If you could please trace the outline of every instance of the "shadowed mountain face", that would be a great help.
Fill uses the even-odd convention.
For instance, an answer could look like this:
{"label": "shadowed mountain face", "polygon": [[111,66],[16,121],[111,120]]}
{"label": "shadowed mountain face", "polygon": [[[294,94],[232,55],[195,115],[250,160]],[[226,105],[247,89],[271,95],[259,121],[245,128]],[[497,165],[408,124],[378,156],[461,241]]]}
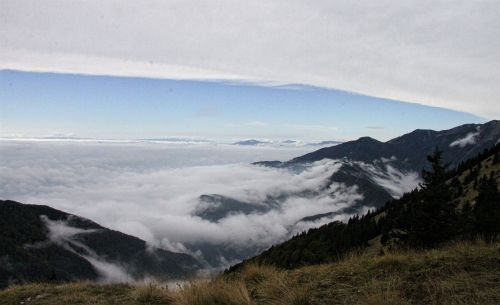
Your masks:
{"label": "shadowed mountain face", "polygon": [[[381,204],[393,198],[389,191],[374,180],[373,174],[363,169],[358,164],[352,163],[354,164],[344,164],[339,171],[333,174],[330,178],[331,182],[343,183],[347,186],[351,187],[355,186],[359,192],[363,195],[362,199],[357,201],[356,206],[349,207],[352,213],[356,213],[359,209],[366,206],[371,207],[377,207]],[[379,167],[380,172],[386,171],[383,167]]]}
{"label": "shadowed mountain face", "polygon": [[324,148],[288,161],[283,166],[295,163],[313,162],[323,159],[339,159],[346,158],[352,161],[359,161],[370,163],[376,160],[395,158],[394,163],[401,169],[419,171],[426,166],[426,156],[436,147],[443,151],[445,161],[454,166],[476,155],[485,149],[491,147],[496,144],[500,136],[500,121],[495,120],[484,124],[466,124],[447,130],[440,131],[426,130],[417,130],[386,142],[381,142],[368,137],[363,137],[357,140],[343,143],[332,147]]}
{"label": "shadowed mountain face", "polygon": [[265,200],[263,203],[258,205],[241,201],[223,196],[214,194],[210,195],[204,195],[200,196],[198,206],[194,214],[195,215],[212,222],[216,222],[232,214],[245,214],[264,213],[274,208],[279,208],[279,204],[276,200],[270,199]]}
{"label": "shadowed mountain face", "polygon": [[146,276],[165,278],[180,278],[188,275],[200,268],[196,260],[188,255],[148,247],[143,240],[105,228],[89,220],[45,206],[27,205],[12,201],[0,201],[0,266],[0,287],[4,287],[8,284],[39,281],[104,280],[129,280],[140,279]]}

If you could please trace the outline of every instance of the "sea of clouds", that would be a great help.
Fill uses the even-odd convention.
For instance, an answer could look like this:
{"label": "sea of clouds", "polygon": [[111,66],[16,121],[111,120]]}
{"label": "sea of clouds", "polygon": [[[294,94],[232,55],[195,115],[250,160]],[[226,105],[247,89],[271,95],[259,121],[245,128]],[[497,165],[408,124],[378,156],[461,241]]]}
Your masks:
{"label": "sea of clouds", "polygon": [[[299,221],[304,217],[337,211],[353,205],[362,198],[355,186],[349,187],[337,183],[329,184],[327,179],[342,166],[337,160],[324,160],[316,162],[299,170],[281,169],[250,165],[251,162],[266,160],[287,160],[308,152],[306,148],[260,147],[247,147],[213,144],[185,144],[132,142],[26,141],[12,141],[2,140],[0,144],[0,198],[35,204],[44,204],[77,215],[88,218],[104,226],[144,239],[151,245],[173,251],[189,253],[203,260],[205,254],[186,245],[201,243],[217,247],[226,247],[238,249],[263,249],[288,238],[294,233],[335,220],[345,219],[349,215],[338,215],[334,217],[306,223]],[[266,198],[292,194],[281,201],[279,209],[272,209],[266,213],[232,214],[216,222],[212,222],[193,215],[199,203],[199,196],[205,194],[217,194],[259,206]],[[418,177],[404,175],[393,168],[387,174],[377,173],[375,168],[371,168],[381,185],[386,184],[396,196],[411,186],[415,186]],[[221,256],[220,265],[234,263]],[[405,183],[399,187],[394,182],[406,178]]]}

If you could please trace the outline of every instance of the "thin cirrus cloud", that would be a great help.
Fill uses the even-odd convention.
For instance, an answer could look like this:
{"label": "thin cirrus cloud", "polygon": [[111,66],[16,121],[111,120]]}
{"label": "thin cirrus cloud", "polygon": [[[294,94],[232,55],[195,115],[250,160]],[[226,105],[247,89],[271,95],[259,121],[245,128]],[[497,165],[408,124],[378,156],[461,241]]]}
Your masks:
{"label": "thin cirrus cloud", "polygon": [[337,131],[340,129],[338,127],[334,126],[317,125],[313,124],[290,124],[286,127],[293,129],[307,131],[323,131],[332,132]]}
{"label": "thin cirrus cloud", "polygon": [[261,121],[252,121],[244,123],[245,126],[252,127],[257,127],[257,128],[261,127],[265,127],[269,126],[269,124],[265,122]]}
{"label": "thin cirrus cloud", "polygon": [[219,0],[215,1],[96,1],[52,1],[6,0],[0,2],[0,68],[4,69],[159,78],[243,81],[266,85],[302,84],[324,87],[463,111],[490,118],[499,117],[500,110],[497,104],[500,91],[500,25],[500,11],[497,1],[373,1],[286,1],[282,0],[258,2]]}

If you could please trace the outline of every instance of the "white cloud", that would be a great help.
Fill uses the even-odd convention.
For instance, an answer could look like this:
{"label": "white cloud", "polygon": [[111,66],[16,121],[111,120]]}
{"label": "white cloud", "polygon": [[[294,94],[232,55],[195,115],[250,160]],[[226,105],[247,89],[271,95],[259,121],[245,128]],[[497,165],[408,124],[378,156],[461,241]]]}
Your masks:
{"label": "white cloud", "polygon": [[75,235],[83,233],[89,233],[97,231],[95,230],[86,230],[69,226],[65,221],[52,221],[46,216],[42,214],[41,218],[44,223],[47,227],[49,231],[47,237],[53,242],[57,244],[62,245],[73,238]]}
{"label": "white cloud", "polygon": [[[88,230],[72,227],[65,221],[52,221],[42,214],[41,218],[48,230],[48,235],[47,237],[50,241],[59,245],[88,261],[95,269],[100,276],[99,280],[102,282],[123,282],[136,281],[131,275],[127,273],[123,267],[112,263],[99,256],[91,249],[84,244],[75,239],[75,235],[95,232],[97,230]],[[78,252],[74,250],[75,246],[83,252]]]}
{"label": "white cloud", "polygon": [[43,137],[43,138],[54,139],[72,139],[77,137],[78,136],[74,133],[66,133],[55,132],[48,134]]}
{"label": "white cloud", "polygon": [[479,131],[474,133],[469,133],[464,137],[456,140],[449,144],[450,147],[458,146],[461,148],[465,147],[467,145],[472,145],[476,143],[477,137],[479,135]]}
{"label": "white cloud", "polygon": [[0,68],[6,69],[163,78],[247,81],[265,84],[306,84],[334,88],[370,95],[455,109],[493,118],[500,116],[496,101],[500,95],[500,40],[500,11],[496,0],[470,1],[388,1],[290,1],[280,0],[261,2],[220,0],[212,1],[130,1],[63,1],[4,0],[0,2]]}
{"label": "white cloud", "polygon": [[[363,162],[354,162],[359,165],[370,174],[371,179],[377,184],[386,189],[392,197],[397,198],[401,197],[404,193],[412,191],[418,186],[421,181],[419,174],[415,172],[403,172],[392,166],[389,162],[396,161],[395,157],[388,159],[383,157],[380,162],[376,162],[376,165],[361,163]],[[383,167],[382,171],[379,166]]]}

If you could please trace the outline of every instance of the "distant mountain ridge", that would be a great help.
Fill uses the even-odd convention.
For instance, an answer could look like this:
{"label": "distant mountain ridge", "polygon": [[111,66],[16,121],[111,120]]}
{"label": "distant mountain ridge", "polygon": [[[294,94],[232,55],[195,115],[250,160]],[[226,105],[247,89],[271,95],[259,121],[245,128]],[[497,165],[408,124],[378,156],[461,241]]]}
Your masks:
{"label": "distant mountain ridge", "polygon": [[322,147],[335,145],[343,143],[342,141],[331,140],[327,140],[316,142],[315,141],[311,142],[306,142],[298,140],[271,140],[245,139],[247,140],[242,140],[231,143],[232,145],[247,146],[265,146],[288,147]]}
{"label": "distant mountain ridge", "polygon": [[442,150],[447,162],[454,166],[474,156],[487,148],[496,144],[500,138],[500,121],[494,120],[483,124],[466,124],[451,129],[439,131],[417,129],[417,130],[385,142],[381,142],[369,137],[362,137],[357,140],[347,142],[331,147],[323,148],[313,152],[293,159],[284,164],[288,164],[318,161],[325,158],[332,159],[346,158],[350,160],[371,163],[375,160],[386,158],[396,158],[396,162],[400,168],[419,171],[426,166],[426,155],[437,146]]}
{"label": "distant mountain ridge", "polygon": [[190,275],[201,268],[197,260],[187,254],[175,253],[148,246],[145,241],[123,233],[105,228],[90,220],[60,211],[47,206],[23,204],[10,200],[0,202],[0,281],[0,287],[4,287],[10,284],[43,281],[60,282],[78,280],[97,280],[106,276],[103,272],[117,273],[121,272],[129,276],[131,280],[145,277],[180,278]]}
{"label": "distant mountain ridge", "polygon": [[248,139],[250,140],[244,140],[233,143],[235,145],[250,146],[254,146],[262,144],[267,144],[271,142],[258,140],[252,139]]}

